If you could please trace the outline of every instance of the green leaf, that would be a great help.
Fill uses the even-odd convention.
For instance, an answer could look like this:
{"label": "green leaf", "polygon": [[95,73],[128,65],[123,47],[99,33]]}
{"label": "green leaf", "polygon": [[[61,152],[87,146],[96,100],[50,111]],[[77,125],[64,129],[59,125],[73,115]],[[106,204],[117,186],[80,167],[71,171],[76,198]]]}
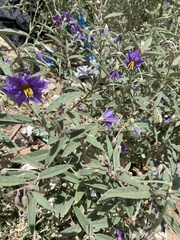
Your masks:
{"label": "green leaf", "polygon": [[80,201],[82,197],[85,193],[85,188],[81,185],[79,185],[75,193],[75,195],[74,200],[75,200],[74,204],[76,204]]}
{"label": "green leaf", "polygon": [[119,188],[111,189],[104,193],[102,197],[100,198],[98,202],[100,203],[108,200],[114,198],[119,197],[117,198],[134,199],[145,199],[150,197],[151,195],[149,191],[149,187],[147,186],[145,186],[142,188],[137,189],[137,188],[129,186],[130,187],[123,187]]}
{"label": "green leaf", "polygon": [[38,203],[44,208],[49,210],[53,212],[54,210],[54,209],[50,204],[46,198],[41,194],[38,192],[33,191],[31,192],[34,197],[34,198],[37,202]]}
{"label": "green leaf", "polygon": [[5,114],[0,114],[0,125],[8,125],[19,124],[32,123],[33,121],[33,119],[27,116],[21,115]]}
{"label": "green leaf", "polygon": [[10,65],[0,59],[0,67],[6,76],[7,75],[12,76],[12,74],[11,70]]}
{"label": "green leaf", "polygon": [[129,176],[125,173],[121,174],[123,175],[118,176],[118,180],[133,186],[137,187],[141,187],[142,186],[143,188],[143,185],[139,184],[141,183],[136,182],[135,177],[134,178]]}
{"label": "green leaf", "polygon": [[80,182],[80,176],[78,174],[80,173],[73,172],[75,173],[71,173],[67,171],[66,174],[61,173],[63,174],[60,175],[60,179],[61,178],[69,182],[76,183],[74,184],[79,184]]}
{"label": "green leaf", "polygon": [[151,45],[152,41],[152,37],[149,37],[144,43],[143,50],[148,49]]}
{"label": "green leaf", "polygon": [[62,219],[66,214],[67,214],[71,207],[74,201],[74,198],[72,196],[68,196],[63,203],[62,206],[61,210],[59,212]]}
{"label": "green leaf", "polygon": [[154,106],[152,107],[157,108],[155,107],[159,106],[160,101],[162,100],[163,94],[161,91],[158,95],[158,96],[155,102],[154,101]]}
{"label": "green leaf", "polygon": [[27,209],[28,224],[31,234],[33,235],[35,231],[36,221],[36,214],[37,202],[34,197],[30,194],[29,195],[29,201]]}
{"label": "green leaf", "polygon": [[96,240],[103,240],[101,239],[106,240],[114,240],[114,238],[112,238],[112,237],[105,234],[101,234],[100,233],[96,234]]}
{"label": "green leaf", "polygon": [[70,227],[65,229],[66,230],[61,231],[61,234],[64,236],[70,237],[73,236],[73,237],[79,233],[81,232],[81,227],[77,224],[75,225]]}
{"label": "green leaf", "polygon": [[[37,150],[39,151],[35,151],[27,154],[25,155],[28,156],[32,159],[34,160],[31,160],[35,163],[37,163],[41,161],[44,161],[48,152],[48,150]],[[22,163],[24,161],[21,156],[19,156],[17,157],[12,159],[11,162],[18,163]]]}
{"label": "green leaf", "polygon": [[37,103],[31,102],[31,106],[33,111],[38,118],[39,118],[40,114],[40,109]]}
{"label": "green leaf", "polygon": [[113,152],[113,160],[114,170],[117,171],[117,168],[120,167],[120,150],[118,145],[116,145]]}
{"label": "green leaf", "polygon": [[69,137],[65,136],[64,137],[54,144],[50,150],[49,151],[46,157],[45,162],[46,164],[50,164],[52,163],[54,159],[57,155],[61,149],[64,149],[65,145],[68,140],[68,138]]}
{"label": "green leaf", "polygon": [[87,143],[88,142],[97,148],[102,149],[100,150],[104,151],[104,149],[102,145],[96,140],[94,136],[92,136],[88,135],[86,141],[87,139]]}
{"label": "green leaf", "polygon": [[1,36],[4,40],[12,49],[12,51],[13,49],[15,53],[17,49],[16,48],[16,47],[12,41],[5,35],[1,34]]}
{"label": "green leaf", "polygon": [[16,147],[15,146],[9,138],[4,132],[0,130],[0,142],[1,142],[10,149],[12,149],[10,150],[16,153],[17,153]]}
{"label": "green leaf", "polygon": [[176,234],[179,238],[180,236],[179,225],[177,223],[174,216],[167,211],[165,211],[165,214],[163,216],[165,220],[165,221],[171,228]]}
{"label": "green leaf", "polygon": [[21,31],[17,29],[3,28],[5,29],[0,29],[0,35],[3,35],[1,34],[6,35],[16,35],[27,36],[29,35],[25,32]]}
{"label": "green leaf", "polygon": [[105,218],[98,220],[93,221],[93,228],[94,232],[98,232],[102,229],[104,229],[112,227],[116,225],[120,221],[120,217],[114,217],[110,219],[106,218]]}
{"label": "green leaf", "polygon": [[180,189],[180,177],[175,177],[173,180],[172,190],[174,190],[179,191]]}
{"label": "green leaf", "polygon": [[108,190],[107,184],[103,184],[103,183],[95,179],[91,179],[86,181],[85,180],[84,184],[89,186],[93,188],[93,189],[98,188],[96,189]]}
{"label": "green leaf", "polygon": [[0,187],[7,186],[13,186],[18,185],[26,183],[25,182],[22,178],[11,176],[0,176]]}
{"label": "green leaf", "polygon": [[39,179],[44,179],[56,176],[62,173],[63,173],[68,170],[71,166],[68,164],[65,164],[61,165],[57,165],[46,169],[42,172],[41,173],[39,177]]}
{"label": "green leaf", "polygon": [[74,211],[77,218],[81,226],[87,234],[89,234],[89,230],[90,226],[91,223],[89,219],[87,219],[87,218],[81,211],[78,207],[74,207]]}
{"label": "green leaf", "polygon": [[111,141],[110,141],[108,136],[106,136],[106,141],[107,145],[108,155],[109,159],[111,159],[113,153],[113,149]]}
{"label": "green leaf", "polygon": [[72,55],[68,58],[71,59],[84,59],[84,56],[82,55]]}
{"label": "green leaf", "polygon": [[52,103],[48,106],[46,112],[48,113],[52,111],[60,106],[60,104],[66,103],[66,104],[70,101],[71,101],[76,98],[81,96],[84,93],[81,91],[75,91],[77,92],[72,92],[65,94],[59,98],[57,99]]}
{"label": "green leaf", "polygon": [[122,16],[124,14],[121,12],[116,12],[109,14],[107,16],[106,15],[104,19],[108,19],[109,18]]}
{"label": "green leaf", "polygon": [[19,155],[20,159],[21,157],[21,162],[24,162],[29,164],[33,167],[37,169],[39,169],[40,165],[32,160],[34,159],[27,155]]}
{"label": "green leaf", "polygon": [[176,151],[180,152],[180,145],[178,145],[172,144],[172,146]]}
{"label": "green leaf", "polygon": [[125,208],[129,218],[131,218],[133,214],[134,210],[133,201],[132,199],[125,199]]}
{"label": "green leaf", "polygon": [[80,142],[75,142],[71,141],[66,147],[62,155],[62,157],[66,157],[77,149],[81,144]]}

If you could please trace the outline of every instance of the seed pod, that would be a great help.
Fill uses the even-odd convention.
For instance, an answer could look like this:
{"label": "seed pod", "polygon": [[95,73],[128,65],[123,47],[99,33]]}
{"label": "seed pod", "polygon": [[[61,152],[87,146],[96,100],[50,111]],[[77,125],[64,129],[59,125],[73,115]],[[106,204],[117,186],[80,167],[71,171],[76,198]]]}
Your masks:
{"label": "seed pod", "polygon": [[25,195],[23,195],[22,200],[21,198],[22,204],[24,207],[25,208],[28,204],[28,197]]}
{"label": "seed pod", "polygon": [[18,206],[20,200],[19,199],[19,194],[18,191],[14,199],[15,206]]}

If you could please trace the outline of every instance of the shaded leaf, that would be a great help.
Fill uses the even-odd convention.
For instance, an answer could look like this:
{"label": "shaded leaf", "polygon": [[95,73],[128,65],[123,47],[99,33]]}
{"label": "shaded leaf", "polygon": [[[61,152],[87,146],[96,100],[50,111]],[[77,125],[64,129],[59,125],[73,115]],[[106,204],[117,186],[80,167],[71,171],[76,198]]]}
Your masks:
{"label": "shaded leaf", "polygon": [[34,197],[30,194],[29,195],[29,201],[27,209],[28,224],[31,234],[33,235],[35,230],[36,222],[36,214],[37,202]]}
{"label": "shaded leaf", "polygon": [[39,177],[39,179],[44,179],[56,176],[60,174],[65,172],[66,171],[70,168],[70,165],[68,164],[64,164],[62,165],[57,165],[46,169],[42,172],[41,173]]}
{"label": "shaded leaf", "polygon": [[88,235],[89,231],[90,223],[91,223],[89,219],[87,219],[87,218],[81,211],[78,207],[74,207],[74,211],[77,218],[81,226]]}
{"label": "shaded leaf", "polygon": [[123,187],[119,188],[111,189],[104,193],[102,197],[100,198],[98,202],[100,203],[116,197],[120,198],[135,199],[140,199],[149,198],[151,195],[149,191],[149,187],[147,186],[145,186],[142,188],[137,189],[137,188],[129,186],[130,187]]}
{"label": "shaded leaf", "polygon": [[34,198],[37,202],[38,203],[44,208],[53,212],[54,210],[54,208],[52,207],[48,201],[43,195],[38,192],[33,191],[31,192]]}
{"label": "shaded leaf", "polygon": [[7,186],[13,186],[18,185],[26,183],[25,182],[22,178],[11,176],[0,176],[0,187]]}

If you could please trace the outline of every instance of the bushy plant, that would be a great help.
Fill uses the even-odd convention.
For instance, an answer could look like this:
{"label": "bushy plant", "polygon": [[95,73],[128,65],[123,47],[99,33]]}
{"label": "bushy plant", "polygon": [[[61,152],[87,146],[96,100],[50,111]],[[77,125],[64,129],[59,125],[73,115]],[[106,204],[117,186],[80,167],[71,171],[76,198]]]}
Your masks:
{"label": "bushy plant", "polygon": [[[2,213],[0,218],[2,223],[1,235],[3,240],[11,232],[15,232],[17,222],[23,239],[95,239],[100,240],[109,239],[153,239],[155,234],[170,228],[179,236],[179,226],[168,210],[169,206],[177,212],[175,202],[179,195],[179,178],[177,168],[180,147],[179,142],[180,117],[179,108],[179,34],[178,30],[179,22],[178,14],[179,4],[175,1],[168,2],[150,1],[115,1],[101,0],[87,1],[44,1],[20,2],[23,11],[28,10],[30,5],[36,8],[32,18],[29,34],[1,28],[0,33],[7,41],[5,34],[22,34],[27,37],[26,42],[17,48],[8,40],[9,44],[15,49],[17,56],[8,62],[6,56],[1,55],[0,66],[5,76],[5,82],[1,81],[1,100],[8,106],[18,105],[22,111],[14,114],[9,114],[6,107],[0,115],[1,158],[3,162],[4,146],[8,147],[10,152],[18,153],[15,145],[3,130],[10,125],[25,124],[45,132],[38,135],[50,148],[33,151],[25,155],[19,154],[7,163],[2,165],[0,180]],[[61,86],[59,91],[50,90],[43,95],[42,90],[47,89],[50,81]],[[31,165],[27,170],[21,166],[25,163]],[[6,227],[6,220],[10,225]]]}

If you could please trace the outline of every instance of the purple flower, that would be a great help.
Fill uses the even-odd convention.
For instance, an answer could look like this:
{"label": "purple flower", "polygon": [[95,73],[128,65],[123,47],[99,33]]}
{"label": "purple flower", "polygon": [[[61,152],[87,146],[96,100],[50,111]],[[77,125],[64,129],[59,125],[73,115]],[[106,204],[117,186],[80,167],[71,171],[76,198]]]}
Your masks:
{"label": "purple flower", "polygon": [[131,51],[127,54],[126,58],[126,62],[128,66],[128,68],[132,69],[137,68],[139,68],[144,61],[143,58],[140,57],[140,52],[138,48],[136,51],[132,52]]}
{"label": "purple flower", "polygon": [[155,206],[153,202],[152,205],[152,209],[154,210],[155,214],[158,214],[159,211],[158,210]]}
{"label": "purple flower", "polygon": [[128,148],[124,145],[124,143],[119,144],[121,145],[121,149],[122,153],[124,153],[128,152]]}
{"label": "purple flower", "polygon": [[83,108],[79,102],[77,105],[78,112],[79,111],[83,111]]}
{"label": "purple flower", "polygon": [[66,12],[62,11],[61,19],[64,21],[69,22],[73,20],[74,19],[70,16],[69,12]]}
{"label": "purple flower", "polygon": [[60,16],[56,14],[57,15],[52,15],[52,17],[55,27],[58,27],[62,25],[62,21],[69,22],[73,20],[74,19],[70,16],[69,12],[66,12],[62,11],[62,14],[60,18]]}
{"label": "purple flower", "polygon": [[119,36],[115,38],[117,39],[114,40],[114,43],[120,44],[122,42],[122,38]]}
{"label": "purple flower", "polygon": [[171,117],[167,117],[164,119],[164,123],[169,124],[172,120],[172,118]]}
{"label": "purple flower", "polygon": [[171,4],[167,1],[165,1],[164,4],[165,7],[167,7]]}
{"label": "purple flower", "polygon": [[88,70],[88,66],[84,65],[85,66],[81,66],[77,68],[77,72],[75,72],[75,76],[78,77],[85,76],[86,75]]}
{"label": "purple flower", "polygon": [[56,14],[57,15],[52,15],[53,22],[56,28],[57,27],[58,27],[62,25],[62,22],[60,16]]}
{"label": "purple flower", "polygon": [[135,126],[134,129],[135,133],[139,136],[141,135],[141,132],[139,127],[137,126]]}
{"label": "purple flower", "polygon": [[118,72],[119,71],[113,70],[115,71],[110,72],[110,79],[115,78],[118,80],[120,80],[120,76]]}
{"label": "purple flower", "polygon": [[106,109],[103,115],[104,119],[105,122],[109,130],[110,129],[111,129],[113,123],[118,121],[119,120],[115,117],[113,117],[114,113],[114,111],[112,110]]}
{"label": "purple flower", "polygon": [[84,36],[84,35],[82,31],[77,23],[73,21],[71,21],[69,27],[70,25],[71,32],[73,36],[78,38],[78,40],[81,40]]}
{"label": "purple flower", "polygon": [[10,62],[10,61],[7,57],[5,60],[5,63],[9,64]]}
{"label": "purple flower", "polygon": [[93,35],[91,34],[89,34],[87,38],[87,41],[90,42],[92,41],[93,43],[95,40],[95,39]]}
{"label": "purple flower", "polygon": [[134,87],[137,91],[140,87],[142,85],[138,82],[137,81],[134,85]]}
{"label": "purple flower", "polygon": [[125,238],[124,233],[118,230],[116,232],[118,236],[115,240],[125,240]]}
{"label": "purple flower", "polygon": [[11,76],[6,76],[6,86],[1,87],[1,90],[14,100],[18,105],[19,108],[23,102],[29,102],[30,100],[36,102],[34,103],[38,103],[41,102],[42,92],[42,90],[47,89],[47,88],[50,83],[51,82],[44,82],[46,81],[40,79],[40,76],[30,76],[30,74],[25,74],[27,75]]}
{"label": "purple flower", "polygon": [[108,34],[108,26],[107,23],[104,29],[104,36],[107,36]]}
{"label": "purple flower", "polygon": [[36,54],[37,59],[44,63],[47,67],[51,67],[54,66],[54,62],[49,58],[42,55],[40,51],[37,51]]}

